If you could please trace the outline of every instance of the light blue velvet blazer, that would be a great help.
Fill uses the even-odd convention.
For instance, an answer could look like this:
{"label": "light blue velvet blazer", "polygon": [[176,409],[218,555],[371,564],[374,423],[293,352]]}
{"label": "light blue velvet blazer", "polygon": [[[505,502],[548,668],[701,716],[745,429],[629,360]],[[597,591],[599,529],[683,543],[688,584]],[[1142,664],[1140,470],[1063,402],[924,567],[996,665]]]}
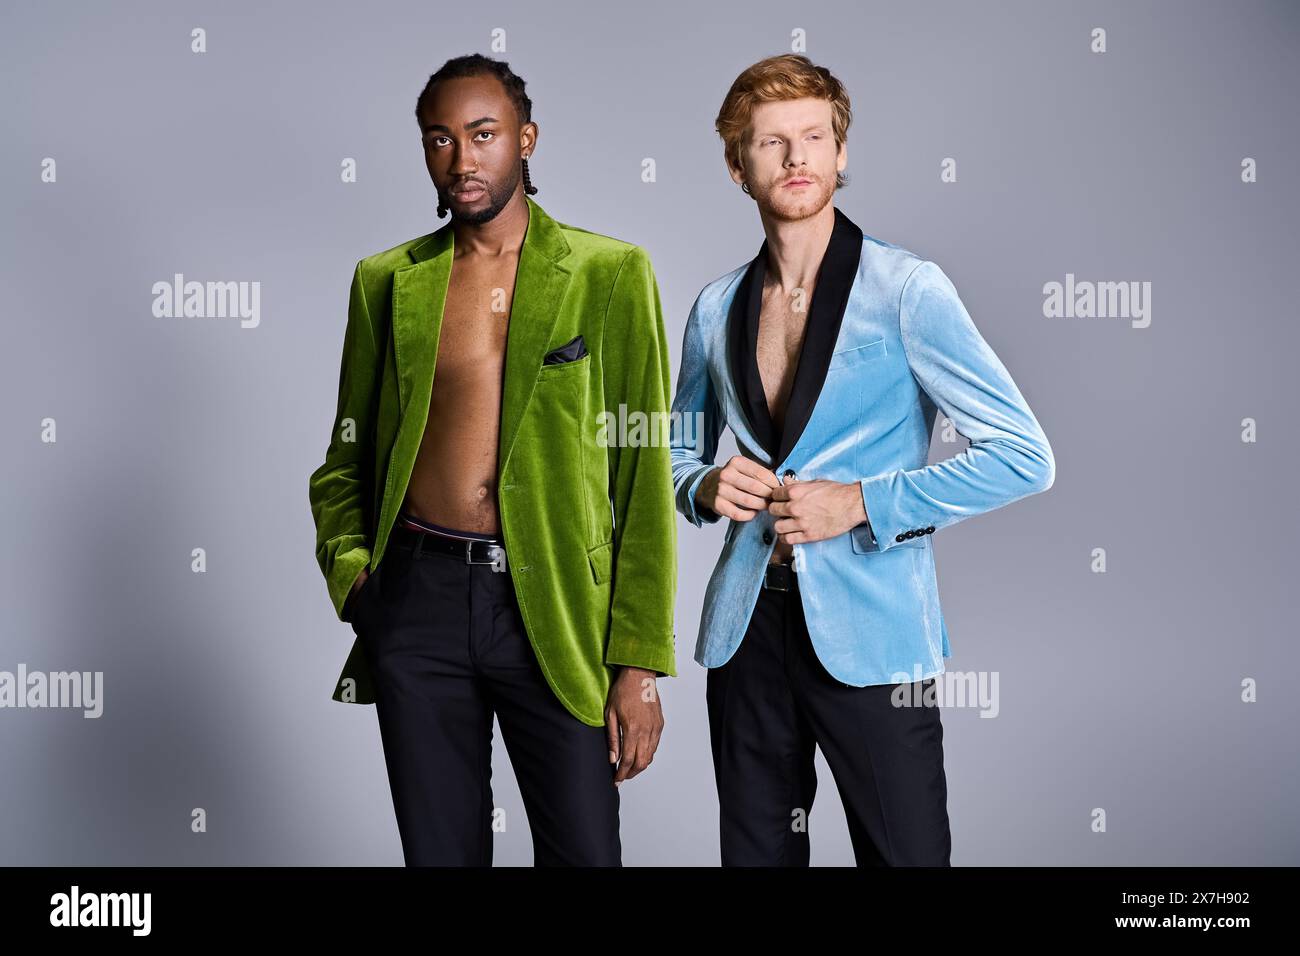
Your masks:
{"label": "light blue velvet blazer", "polygon": [[[941,267],[896,245],[864,235],[853,224],[852,256],[840,256],[843,294],[838,302],[818,295],[836,281],[829,248],[814,295],[805,341],[820,320],[829,357],[803,375],[808,407],[802,416],[787,410],[798,434],[777,442],[755,423],[753,390],[738,384],[734,340],[745,309],[733,309],[738,290],[760,288],[764,248],[755,260],[711,282],[700,292],[688,316],[672,413],[672,470],[677,509],[697,527],[720,516],[695,507],[695,492],[714,462],[722,427],[731,427],[741,454],[784,476],[860,483],[868,522],[832,539],[793,545],[803,607],[814,651],[829,673],[843,683],[859,686],[915,681],[942,674],[951,647],[938,595],[933,550],[934,532],[1052,486],[1055,468],[1049,441],[1006,368],[980,334]],[[724,665],[743,640],[775,541],[774,516],[763,510],[748,522],[729,521],[720,557],[707,585],[694,658],[707,668]],[[947,460],[926,464],[937,411],[948,417],[971,445]],[[836,209],[838,237],[848,218]]]}

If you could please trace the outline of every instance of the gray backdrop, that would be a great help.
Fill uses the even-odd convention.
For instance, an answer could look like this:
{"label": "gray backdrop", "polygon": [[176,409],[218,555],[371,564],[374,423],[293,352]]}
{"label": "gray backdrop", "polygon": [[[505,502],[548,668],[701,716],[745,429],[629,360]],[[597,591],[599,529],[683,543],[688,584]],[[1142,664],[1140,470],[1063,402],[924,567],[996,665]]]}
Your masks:
{"label": "gray backdrop", "polygon": [[[103,717],[68,709],[0,709],[0,862],[8,864],[401,864],[375,710],[329,700],[353,634],[334,618],[316,562],[306,484],[330,437],[351,267],[361,257],[439,227],[412,111],[423,81],[448,57],[475,50],[506,59],[526,80],[542,135],[532,167],[540,203],[559,220],[644,245],[655,263],[677,367],[685,315],[702,285],[753,257],[763,239],[754,206],[727,177],[712,120],[733,77],[806,30],[808,54],[846,82],[855,110],[842,208],[867,232],[941,264],[1045,427],[1059,466],[1052,490],[947,529],[934,542],[955,670],[998,676],[997,718],[960,706],[943,712],[954,864],[1298,864],[1296,630],[1293,622],[1296,444],[1287,434],[1285,365],[1296,353],[1296,3],[805,3],[750,2],[742,4],[428,4],[6,3],[0,22],[0,73],[4,81],[2,172],[4,530],[0,669],[103,671]],[[679,679],[662,681],[667,727],[653,767],[622,788],[625,863],[717,865],[717,814],[704,703],[705,671],[691,660],[705,581],[720,547],[723,524],[699,531],[680,521]],[[180,272],[193,279],[261,282],[261,320],[154,318],[152,284]],[[1151,283],[1151,320],[1045,317],[1043,285],[1076,279]],[[833,778],[819,756],[821,784],[811,819],[814,864],[854,861]],[[512,825],[495,842],[498,864],[531,863],[527,823],[498,730],[494,790]],[[358,161],[359,182],[339,181],[344,157]],[[206,29],[207,53],[191,53],[192,28]],[[205,809],[207,832],[191,832],[193,808]],[[205,549],[206,573],[191,571],[192,549]],[[1258,182],[1241,181],[1245,158],[1257,162]],[[1091,52],[1096,27],[1106,29],[1106,53]],[[56,160],[57,182],[40,179],[45,158]],[[644,158],[655,159],[657,181],[641,181]],[[1257,681],[1258,701],[1243,702],[1243,681]],[[43,420],[56,421],[57,442],[42,441]],[[959,452],[936,435],[933,458]],[[951,157],[958,181],[940,181]]]}

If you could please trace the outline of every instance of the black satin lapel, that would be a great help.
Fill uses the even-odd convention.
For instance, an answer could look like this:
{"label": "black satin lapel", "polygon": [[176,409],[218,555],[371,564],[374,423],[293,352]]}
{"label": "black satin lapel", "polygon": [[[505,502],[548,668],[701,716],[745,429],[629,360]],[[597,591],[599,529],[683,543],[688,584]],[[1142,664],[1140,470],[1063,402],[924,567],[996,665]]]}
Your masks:
{"label": "black satin lapel", "polygon": [[756,440],[762,448],[770,454],[777,444],[776,432],[763,388],[756,357],[758,329],[761,312],[763,282],[766,269],[767,244],[766,239],[759,252],[740,281],[728,318],[728,335],[729,357],[738,403]]}
{"label": "black satin lapel", "polygon": [[819,270],[794,379],[787,405],[783,431],[774,463],[782,462],[794,447],[803,432],[822,389],[860,261],[863,245],[863,231],[836,207],[834,227]]}

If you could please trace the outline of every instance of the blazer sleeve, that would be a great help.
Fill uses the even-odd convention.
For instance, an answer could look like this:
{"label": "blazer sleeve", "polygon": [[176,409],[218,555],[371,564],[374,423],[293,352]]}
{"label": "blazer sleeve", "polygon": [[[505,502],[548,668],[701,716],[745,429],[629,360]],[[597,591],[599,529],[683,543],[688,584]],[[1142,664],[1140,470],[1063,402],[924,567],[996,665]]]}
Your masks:
{"label": "blazer sleeve", "polygon": [[[609,479],[614,516],[611,623],[604,663],[640,667],[676,677],[673,623],[676,585],[676,524],[672,501],[672,476],[668,444],[652,426],[650,441],[624,447],[621,442],[608,442]],[[668,423],[669,357],[658,287],[648,255],[635,245],[622,260],[613,284],[602,337],[602,360],[605,410],[616,417],[621,403],[630,412],[641,411],[650,423]]]}
{"label": "blazer sleeve", "polygon": [[933,261],[922,261],[909,275],[902,288],[899,311],[901,341],[912,373],[933,402],[971,442],[966,450],[945,460],[916,469],[897,469],[860,480],[865,510],[879,550],[884,551],[898,544],[897,537],[911,531],[936,530],[1050,488],[1054,480],[1054,456],[1045,434],[1004,365],[981,336],[947,276]]}
{"label": "blazer sleeve", "polygon": [[316,531],[316,556],[337,616],[346,621],[345,604],[354,583],[371,559],[369,518],[367,504],[373,482],[374,394],[378,384],[376,343],[366,299],[361,262],[357,263],[353,276],[339,378],[337,405],[332,435],[324,461],[309,477],[309,498]]}
{"label": "blazer sleeve", "polygon": [[674,499],[677,510],[697,527],[718,522],[721,516],[710,509],[696,506],[695,494],[705,475],[714,468],[717,448],[725,418],[713,386],[699,328],[699,296],[688,317],[683,338],[682,355],[677,385],[670,416],[672,422],[671,451]]}

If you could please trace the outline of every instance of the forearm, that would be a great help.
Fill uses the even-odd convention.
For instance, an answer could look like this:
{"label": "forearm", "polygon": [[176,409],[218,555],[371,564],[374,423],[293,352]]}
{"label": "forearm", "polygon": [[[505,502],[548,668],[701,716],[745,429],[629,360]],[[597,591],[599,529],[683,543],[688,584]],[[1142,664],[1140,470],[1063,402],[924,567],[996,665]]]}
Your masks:
{"label": "forearm", "polygon": [[[677,568],[672,449],[661,441],[608,448],[614,518],[612,586],[609,635],[605,657],[605,664],[638,667],[670,676],[676,676],[673,624]],[[647,255],[636,248],[626,258],[615,281],[602,340],[607,410],[623,406],[643,412],[651,422],[667,414],[669,382],[668,352],[657,287]]]}
{"label": "forearm", "polygon": [[616,477],[615,571],[611,601],[611,625],[605,660],[606,664],[640,667],[670,676],[676,676],[673,622],[677,570],[675,513],[671,505],[671,470],[665,448],[621,449]]}
{"label": "forearm", "polygon": [[911,371],[935,405],[971,443],[965,451],[939,462],[914,468],[894,468],[860,480],[863,504],[881,549],[1050,488],[1055,475],[1053,452],[1035,416],[1004,365],[980,335],[947,276],[933,263],[925,260],[906,279],[900,298],[900,336]]}
{"label": "forearm", "polygon": [[335,464],[327,459],[327,463],[312,474],[309,483],[309,496],[317,535],[316,556],[335,610],[341,620],[347,620],[345,607],[362,571],[368,567],[371,556],[371,541],[366,516],[361,504],[364,484],[357,475],[358,468],[355,462],[344,465]]}
{"label": "forearm", "polygon": [[361,264],[354,270],[338,384],[338,395],[334,424],[324,462],[310,475],[308,493],[316,534],[316,557],[337,615],[345,620],[345,605],[362,570],[368,566],[371,556],[371,532],[369,510],[373,489],[373,417],[372,402],[377,384],[377,352],[365,295]]}
{"label": "forearm", "polygon": [[714,523],[722,516],[715,510],[716,500],[716,478],[712,477],[722,470],[718,465],[707,465],[697,471],[687,490],[692,508],[692,513],[685,514],[689,519],[693,516],[703,523]]}

